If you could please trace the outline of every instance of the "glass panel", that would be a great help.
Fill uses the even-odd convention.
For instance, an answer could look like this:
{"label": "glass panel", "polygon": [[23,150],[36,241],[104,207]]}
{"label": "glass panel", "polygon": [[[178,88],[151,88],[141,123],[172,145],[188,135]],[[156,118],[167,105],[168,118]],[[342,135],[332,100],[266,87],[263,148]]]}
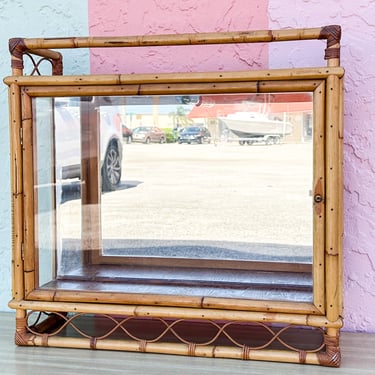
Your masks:
{"label": "glass panel", "polygon": [[43,284],[55,276],[54,263],[54,252],[50,250],[55,248],[54,243],[55,238],[54,193],[53,146],[54,148],[53,135],[52,99],[48,98],[38,99],[37,105],[34,105],[34,117],[36,125],[35,143],[37,151],[34,158],[36,164],[34,192],[36,211],[35,225],[37,230],[36,237],[36,247],[39,257],[39,269],[44,271],[40,275],[39,283]]}
{"label": "glass panel", "polygon": [[[163,267],[222,268],[221,281],[236,281],[241,268],[241,283],[284,284],[294,289],[300,286],[304,295],[280,296],[279,292],[244,297],[312,301],[312,278],[309,266],[298,276],[291,275],[294,265],[311,265],[313,257],[313,217],[311,196],[313,176],[313,93],[293,93],[143,96],[35,99],[36,176],[35,187],[38,191],[35,202],[38,219],[36,237],[39,244],[40,284],[55,280],[105,281],[129,277],[129,268],[117,268],[108,272],[104,265],[142,265]],[[254,262],[270,264],[268,271],[272,271],[275,263],[287,265],[279,275],[246,273]],[[101,290],[126,291],[127,286],[96,286]],[[160,293],[190,294],[163,286]],[[190,274],[181,271],[180,278],[195,277]],[[52,249],[47,256],[43,256],[42,249]],[[223,296],[236,297],[227,291]],[[229,272],[233,263],[235,272]],[[203,293],[202,289],[190,293]]]}
{"label": "glass panel", "polygon": [[196,96],[126,97],[123,106],[113,107],[125,131],[130,134],[125,138],[122,182],[115,191],[102,197],[103,254],[107,256],[164,257],[177,259],[254,260],[312,263],[312,205],[311,196],[313,172],[312,167],[312,93],[279,94],[257,94]]}
{"label": "glass panel", "polygon": [[[50,280],[51,275],[62,274],[68,269],[82,266],[81,237],[81,189],[80,172],[81,160],[80,112],[79,101],[67,98],[56,99],[46,98],[39,98],[34,101],[34,107],[36,123],[35,137],[36,151],[36,181],[35,185],[38,192],[36,206],[38,221],[36,237],[39,245],[40,252],[39,257],[41,274],[39,283],[43,284],[43,280]],[[56,265],[52,260],[55,254],[60,261]],[[64,257],[69,257],[69,262],[63,262]],[[46,273],[46,268],[52,270]]]}
{"label": "glass panel", "polygon": [[64,274],[72,269],[82,267],[83,257],[81,249],[81,245],[82,229],[81,224],[82,219],[81,178],[81,135],[80,100],[76,98],[55,98],[54,105],[55,156],[54,154],[56,179],[55,191],[56,197],[56,228],[57,272],[58,275]]}

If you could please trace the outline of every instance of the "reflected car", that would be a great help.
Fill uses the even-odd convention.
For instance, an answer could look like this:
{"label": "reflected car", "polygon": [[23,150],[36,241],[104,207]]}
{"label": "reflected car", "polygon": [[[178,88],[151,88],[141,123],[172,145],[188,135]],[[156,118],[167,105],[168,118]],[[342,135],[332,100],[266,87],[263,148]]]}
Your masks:
{"label": "reflected car", "polygon": [[[56,177],[64,180],[68,179],[81,178],[81,137],[79,113],[79,106],[75,105],[70,105],[63,101],[55,100],[55,108],[54,115],[56,146]],[[102,191],[111,191],[116,190],[121,181],[122,163],[122,140],[121,129],[112,120],[110,115],[103,110],[100,110],[100,149],[101,175]]]}
{"label": "reflected car", "polygon": [[157,127],[155,127],[141,126],[134,129],[133,130],[132,137],[132,141],[135,142],[142,142],[148,144],[152,142],[159,143],[165,143],[166,141],[166,132],[161,129]]}
{"label": "reflected car", "polygon": [[189,143],[187,144],[194,143],[200,143],[198,144],[206,143],[210,143],[211,141],[211,135],[209,131],[206,127],[200,126],[191,126],[184,128],[179,134],[178,139],[178,143]]}

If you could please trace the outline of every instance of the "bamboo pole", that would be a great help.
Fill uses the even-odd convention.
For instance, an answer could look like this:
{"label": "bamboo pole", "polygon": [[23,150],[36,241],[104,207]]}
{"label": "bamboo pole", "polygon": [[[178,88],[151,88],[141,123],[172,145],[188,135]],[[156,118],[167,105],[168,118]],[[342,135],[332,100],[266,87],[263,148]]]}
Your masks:
{"label": "bamboo pole", "polygon": [[14,83],[24,86],[61,86],[74,85],[83,86],[96,85],[100,86],[107,85],[124,85],[153,83],[157,82],[162,83],[172,83],[219,82],[260,81],[265,80],[269,81],[278,80],[309,80],[324,79],[331,75],[336,75],[341,78],[344,74],[344,70],[340,67],[330,67],[328,68],[305,68],[283,69],[228,72],[209,72],[201,73],[197,72],[185,73],[137,74],[90,75],[74,76],[10,76],[5,78],[4,81],[7,85]]}
{"label": "bamboo pole", "polygon": [[[237,82],[231,83],[227,82],[217,83],[164,84],[158,83],[151,84],[133,85],[99,86],[48,86],[48,88],[40,86],[29,86],[24,89],[29,96],[36,97],[67,96],[99,96],[122,95],[130,95],[134,96],[143,95],[156,95],[189,94],[240,93],[254,93],[281,92],[285,92],[285,83],[280,82],[266,83],[262,81],[254,82],[247,82]],[[319,80],[309,81],[294,81],[295,85],[291,85],[288,92],[307,92],[312,91],[322,82]]]}
{"label": "bamboo pole", "polygon": [[28,51],[31,54],[46,58],[51,60],[55,60],[57,61],[62,59],[62,54],[56,51],[45,49],[33,49]]}
{"label": "bamboo pole", "polygon": [[[230,266],[231,270],[245,270],[285,272],[308,273],[312,273],[312,265],[307,263],[291,263],[267,261],[266,262],[254,261],[246,261],[248,262],[230,260]],[[228,268],[228,260],[201,259],[198,264],[195,259],[180,259],[178,265],[174,264],[175,267],[214,268],[219,269]],[[139,257],[127,257],[126,262],[127,266],[136,265],[151,265],[165,267],[170,266],[170,260],[167,258],[157,257],[153,257],[151,262],[149,262],[145,259],[140,260]],[[96,262],[96,264],[109,265],[120,264],[124,264],[124,257],[118,256],[108,256],[100,257],[100,262]]]}
{"label": "bamboo pole", "polygon": [[[155,83],[136,85],[96,86],[49,86],[47,91],[43,86],[35,86],[24,88],[29,96],[48,97],[52,95],[59,96],[95,96],[100,95],[104,96],[115,95],[166,95],[192,93],[209,94],[228,93],[254,93],[277,92],[284,92],[285,88],[286,82],[273,82],[269,84],[263,83],[260,85],[256,82],[240,82],[230,83],[225,82],[201,83],[183,83],[169,84]],[[299,81],[290,85],[289,92],[311,91],[321,83],[317,81]]]}
{"label": "bamboo pole", "polygon": [[[196,45],[229,44],[271,42],[302,40],[327,39],[326,60],[335,60],[336,55],[340,49],[335,47],[339,44],[341,36],[341,26],[333,25],[318,28],[267,30],[210,33],[176,34],[111,37],[86,37],[52,38],[14,38],[9,41],[9,48],[12,55],[12,67],[14,75],[23,75],[23,54],[28,53],[39,55],[49,59],[52,63],[53,75],[62,75],[62,57],[58,52],[52,51],[49,48],[65,49],[82,48],[117,47],[136,47]],[[330,63],[329,61],[328,66],[337,66],[336,62]]]}
{"label": "bamboo pole", "polygon": [[313,178],[313,234],[313,289],[314,303],[321,313],[325,313],[325,254],[324,250],[325,244],[325,204],[324,200],[325,194],[325,168],[324,164],[325,156],[325,94],[325,83],[318,86],[314,92],[313,103],[313,169],[314,173]]}
{"label": "bamboo pole", "polygon": [[[140,294],[118,293],[100,291],[100,303],[116,304],[137,305],[166,306],[203,308],[212,309],[239,310],[245,311],[272,312],[291,313],[321,315],[320,309],[313,304],[300,302],[266,301],[250,300],[246,299],[228,298],[200,297],[173,295],[154,295]],[[66,290],[53,290],[41,289],[32,292],[27,296],[31,300],[39,301],[70,302],[77,302],[96,303],[98,300],[98,292]]]}
{"label": "bamboo pole", "polygon": [[[137,305],[171,306],[184,307],[196,307],[200,308],[202,304],[202,297],[188,296],[135,294],[129,293],[120,293],[106,292],[100,291],[100,302],[103,303],[114,304]],[[29,296],[30,299],[42,301],[69,302],[78,302],[95,303],[99,301],[98,292],[92,292],[87,290],[83,291],[67,290],[62,290],[54,289],[53,291],[44,289],[33,291]]]}
{"label": "bamboo pole", "polygon": [[340,199],[342,186],[338,186],[341,180],[340,175],[341,166],[338,164],[341,159],[339,152],[339,132],[340,128],[339,123],[341,117],[339,113],[341,107],[340,100],[340,82],[337,77],[333,76],[327,79],[327,99],[326,122],[326,173],[327,177],[326,186],[326,252],[326,298],[327,318],[332,321],[336,321],[341,313],[339,309],[341,299],[340,295],[341,291],[339,278],[340,274],[340,255],[341,251],[339,239],[341,235],[339,232],[341,227],[339,215],[342,210],[340,207]]}
{"label": "bamboo pole", "polygon": [[[149,342],[144,345],[137,341],[104,339],[106,340],[95,340],[95,349],[102,350],[113,350],[122,351],[177,355],[213,358],[225,358],[268,361],[291,363],[302,363],[299,351],[263,349],[251,350],[245,354],[243,347],[215,346],[210,345],[204,346],[195,345],[193,353],[188,344],[180,343],[155,343]],[[46,344],[42,336],[33,337],[28,341],[28,345],[35,346],[42,346],[66,348],[87,349],[92,349],[92,342],[88,339],[84,338],[62,337],[49,337]],[[320,364],[317,353],[311,353],[307,352],[303,363],[316,365]]]}
{"label": "bamboo pole", "polygon": [[91,264],[91,252],[101,252],[102,246],[101,216],[100,159],[100,110],[96,102],[81,102],[80,107],[81,157],[81,226],[82,230],[81,239],[81,247],[85,264]]}
{"label": "bamboo pole", "polygon": [[80,96],[98,96],[121,95],[133,95],[131,96],[139,95],[139,91],[140,89],[139,85],[122,85],[120,86],[100,86],[102,87],[94,86],[44,86],[26,87],[25,90],[29,96],[36,97],[50,97],[55,96],[64,97],[71,96],[75,97]]}
{"label": "bamboo pole", "polygon": [[268,81],[266,80],[257,82],[258,86],[258,92],[262,93],[277,92],[308,92],[312,91],[322,83],[322,79],[314,79],[316,80],[310,79],[312,80],[298,80],[288,81],[284,80],[280,81],[274,80],[276,81]]}
{"label": "bamboo pole", "polygon": [[158,84],[143,84],[139,86],[138,94],[143,95],[147,94],[152,95],[160,95],[172,93],[196,93],[198,92],[203,94],[208,93],[258,93],[281,92],[285,92],[287,88],[289,92],[311,91],[322,82],[319,80],[302,80],[285,83],[285,81],[275,81],[237,82],[227,82],[202,83]]}
{"label": "bamboo pole", "polygon": [[271,301],[267,300],[263,301],[259,300],[237,299],[231,298],[226,298],[204,297],[202,303],[202,308],[236,310],[247,311],[270,312],[289,313],[293,314],[320,315],[321,313],[319,309],[311,303],[276,301]]}
{"label": "bamboo pole", "polygon": [[34,235],[34,209],[33,194],[34,190],[33,181],[34,181],[33,150],[32,146],[33,144],[32,116],[31,99],[26,95],[22,93],[22,118],[23,140],[23,161],[24,193],[24,271],[25,295],[26,295],[35,289],[35,259],[34,248],[35,244]]}
{"label": "bamboo pole", "polygon": [[20,89],[17,85],[12,84],[9,89],[10,116],[11,152],[10,159],[11,163],[12,196],[11,200],[12,210],[12,246],[13,250],[12,259],[12,284],[13,298],[21,301],[24,297],[24,280],[23,257],[23,175],[22,152],[22,146],[20,140],[22,136],[21,105],[21,98]]}
{"label": "bamboo pole", "polygon": [[263,312],[208,309],[177,307],[123,305],[88,303],[45,302],[41,301],[17,301],[13,300],[8,304],[12,308],[37,311],[82,313],[93,314],[122,315],[128,316],[179,319],[213,320],[217,321],[226,320],[230,321],[247,322],[280,323],[307,326],[313,327],[342,328],[342,320],[330,321],[324,316],[297,314],[271,313]]}
{"label": "bamboo pole", "polygon": [[169,84],[144,84],[140,85],[138,91],[138,95],[165,95],[189,93],[193,94],[197,92],[201,94],[228,93],[254,93],[258,92],[258,86],[256,82],[234,82],[232,83],[191,83]]}
{"label": "bamboo pole", "polygon": [[344,162],[344,150],[343,152],[344,144],[344,83],[342,77],[340,80],[340,98],[339,121],[339,158],[338,162],[339,166],[339,178],[338,185],[340,186],[339,197],[339,206],[338,217],[339,223],[338,232],[338,245],[341,250],[339,254],[339,292],[339,308],[340,314],[342,314],[343,308],[343,292],[344,288],[343,281],[343,246],[344,224],[344,199],[343,195],[344,191],[343,187],[344,185],[343,166]]}
{"label": "bamboo pole", "polygon": [[[267,30],[208,33],[180,34],[146,35],[142,36],[100,37],[81,37],[59,38],[32,38],[22,39],[27,50],[58,48],[56,49],[111,47],[144,47],[157,46],[190,45],[227,44],[252,43],[303,40],[324,39],[328,39],[331,35],[323,32],[327,27],[274,30]],[[339,26],[329,26],[336,29]]]}
{"label": "bamboo pole", "polygon": [[[21,98],[20,89],[16,84],[11,84],[8,91],[9,109],[9,123],[11,140],[10,145],[10,161],[11,165],[10,169],[11,177],[11,185],[12,233],[12,296],[15,301],[22,301],[25,295],[24,290],[23,244],[23,176],[22,153],[22,146],[20,140],[22,138],[21,103]],[[16,322],[25,322],[26,311],[22,309],[16,309]],[[16,324],[16,337],[19,332],[25,332],[25,325]]]}

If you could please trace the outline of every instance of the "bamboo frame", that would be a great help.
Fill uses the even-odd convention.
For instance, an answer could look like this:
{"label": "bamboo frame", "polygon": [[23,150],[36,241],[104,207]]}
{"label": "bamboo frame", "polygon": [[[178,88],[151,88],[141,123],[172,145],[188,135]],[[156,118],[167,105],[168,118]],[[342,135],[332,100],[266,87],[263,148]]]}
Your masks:
{"label": "bamboo frame", "polygon": [[[342,204],[343,70],[339,65],[341,29],[337,26],[327,26],[322,28],[304,29],[247,31],[243,32],[147,36],[44,39],[10,39],[13,75],[4,79],[9,88],[10,122],[11,131],[12,233],[13,300],[8,305],[16,311],[16,344],[135,351],[213,357],[220,357],[317,364],[332,366],[340,366],[339,332],[342,325]],[[314,92],[314,145],[314,248],[313,278],[314,282],[314,304],[274,301],[256,301],[225,298],[154,295],[101,294],[96,292],[46,289],[38,287],[39,267],[35,248],[33,180],[33,127],[31,101],[33,97],[65,96],[76,95],[87,96],[197,93],[260,92],[307,91]],[[328,41],[325,53],[327,67],[267,70],[247,72],[214,72],[208,73],[75,76],[63,76],[62,54],[52,49],[109,47],[114,48],[271,42],[322,39]],[[252,322],[258,324],[314,327],[324,330],[324,344],[315,352],[307,352],[302,349],[295,350],[255,349],[246,347],[202,346],[192,343],[147,342],[143,340],[113,340],[109,337],[101,340],[94,336],[82,338],[64,337],[44,332],[42,327],[65,324],[74,314],[93,314],[104,317],[121,316],[127,319],[138,318],[197,320],[216,322]],[[24,77],[23,60],[24,55],[35,55],[51,61],[53,75],[41,77]],[[41,332],[36,334],[27,319],[29,311],[52,312],[52,316],[40,325]],[[96,189],[86,193],[90,203],[100,200]],[[90,164],[89,169],[99,169]]]}
{"label": "bamboo frame", "polygon": [[[34,248],[35,240],[34,236],[36,232],[34,229],[34,214],[35,214],[33,197],[28,194],[24,194],[24,253],[25,295],[26,295],[36,288],[36,283],[38,270],[34,263]],[[32,102],[22,95],[22,121],[24,153],[24,171],[23,175],[25,191],[33,191],[33,181],[35,180],[34,167],[34,154],[31,146],[34,142],[32,108]]]}
{"label": "bamboo frame", "polygon": [[81,221],[82,233],[82,243],[81,248],[84,249],[83,259],[89,263],[91,256],[91,252],[98,252],[101,247],[101,236],[100,203],[101,199],[100,182],[100,156],[99,113],[95,107],[97,103],[87,103],[83,108],[81,105],[81,117],[82,121],[81,138],[81,146],[83,163],[81,169],[81,179],[86,182],[82,186],[82,217]]}
{"label": "bamboo frame", "polygon": [[340,116],[339,112],[340,106],[340,83],[336,76],[327,78],[327,97],[326,142],[326,168],[327,178],[326,187],[327,191],[326,218],[326,272],[326,279],[327,317],[332,320],[336,320],[340,313],[339,310],[340,304],[338,300],[340,294],[338,290],[341,284],[339,280],[340,257],[339,242],[341,236],[338,236],[340,225],[340,220],[338,216],[340,209],[340,193],[337,182],[342,181],[341,176],[339,163],[341,159],[339,155],[339,140],[340,129],[339,122]]}
{"label": "bamboo frame", "polygon": [[27,51],[37,50],[38,54],[46,57],[44,50],[52,48],[57,49],[89,48],[108,47],[139,47],[162,46],[191,45],[228,44],[267,42],[326,39],[328,47],[337,48],[336,44],[340,41],[341,31],[340,27],[336,25],[331,25],[323,27],[316,28],[273,30],[243,31],[237,32],[215,33],[177,34],[152,35],[117,37],[80,37],[60,38],[56,39],[52,38],[33,38],[23,39],[22,42],[18,39],[11,39],[11,45],[17,45],[22,44],[21,48]]}
{"label": "bamboo frame", "polygon": [[[325,90],[325,84],[322,83],[316,88],[314,98],[314,156],[313,165],[314,175],[314,208],[315,212],[314,219],[314,232],[313,236],[315,249],[324,249],[325,243],[325,238],[319,234],[324,233],[325,223],[325,206],[323,201],[316,201],[317,196],[325,197],[325,165],[324,167],[325,152],[324,148],[325,142],[325,106],[324,104],[326,99]],[[325,286],[324,288],[325,259],[323,251],[317,251],[315,254],[313,267],[314,279],[314,297],[315,305],[324,315],[325,311]]]}
{"label": "bamboo frame", "polygon": [[23,288],[24,282],[23,253],[23,222],[21,218],[16,216],[16,213],[23,215],[23,178],[22,151],[18,142],[22,136],[21,126],[22,122],[21,117],[21,101],[20,88],[13,83],[9,88],[10,120],[10,125],[16,136],[12,138],[10,146],[11,154],[11,169],[12,191],[12,198],[11,202],[12,210],[12,266],[13,270],[12,277],[12,292],[14,300],[20,300],[24,298],[24,292]]}
{"label": "bamboo frame", "polygon": [[[280,71],[277,80],[269,82],[265,80],[253,82],[249,81],[238,81],[234,86],[232,82],[214,83],[206,82],[187,85],[185,82],[189,79],[181,73],[178,80],[184,82],[168,83],[168,90],[174,93],[192,93],[203,92],[207,93],[230,92],[252,92],[257,93],[270,92],[301,92],[309,92],[318,90],[324,82],[322,79],[294,80],[292,82],[280,80],[281,78],[288,79],[290,71]],[[158,79],[153,83],[148,83],[144,85],[123,85],[109,86],[106,81],[104,86],[94,85],[95,81],[88,77],[91,86],[86,85],[86,77],[82,76],[73,86],[48,86],[48,88],[37,86],[24,86],[22,90],[23,95],[30,97],[69,96],[75,95],[78,90],[82,96],[100,95],[104,93],[108,95],[134,95],[138,94],[147,95],[164,93],[167,89]],[[302,264],[285,265],[277,262],[255,262],[254,265],[249,264],[247,269],[298,272],[311,272],[311,266]],[[85,240],[87,244],[98,243],[94,246],[83,246],[83,248],[91,250],[86,252],[95,263],[106,264],[123,264],[125,258],[112,256],[100,257],[98,241],[89,238]],[[210,267],[213,263],[215,268],[228,268],[228,261],[207,261],[185,260],[180,262],[180,266],[195,267]],[[90,227],[100,228],[100,220],[94,220],[93,217],[100,217],[99,211],[90,206],[90,211],[84,214],[83,222],[88,230],[83,232],[91,236]],[[170,265],[170,259],[158,258],[152,258],[152,265],[165,266]],[[139,264],[139,258],[126,257],[127,265]],[[231,261],[232,269],[243,269],[243,262]],[[96,198],[90,203],[99,202],[100,198],[97,191],[88,195]],[[324,103],[320,100],[315,102],[316,108],[322,108]],[[98,180],[92,182],[91,189],[98,184]],[[322,139],[316,137],[315,142],[322,144]],[[322,129],[323,123],[321,119],[317,123]],[[89,172],[83,179],[88,181]],[[97,169],[95,161],[92,170]],[[341,77],[342,71],[336,71]],[[91,123],[95,124],[95,119],[91,119]],[[322,278],[322,273],[315,276]],[[315,304],[323,306],[323,302]],[[30,81],[25,79],[25,83]]]}
{"label": "bamboo frame", "polygon": [[278,80],[313,80],[317,77],[324,79],[331,75],[335,75],[342,78],[344,74],[343,67],[324,67],[322,68],[303,68],[250,71],[220,72],[210,72],[202,73],[192,72],[187,75],[173,73],[149,74],[121,74],[105,75],[61,76],[10,76],[5,78],[4,82],[8,85],[15,83],[22,86],[69,86],[73,85],[83,86],[128,85],[133,84],[137,86],[141,84],[153,83],[157,82],[162,83],[182,83],[227,82],[241,82],[262,81],[267,80],[267,82]]}

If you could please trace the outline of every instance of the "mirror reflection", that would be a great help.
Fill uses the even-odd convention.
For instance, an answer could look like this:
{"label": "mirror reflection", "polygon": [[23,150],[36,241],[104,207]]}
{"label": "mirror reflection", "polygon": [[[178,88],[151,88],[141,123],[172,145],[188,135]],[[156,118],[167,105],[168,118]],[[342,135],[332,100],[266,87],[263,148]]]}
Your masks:
{"label": "mirror reflection", "polygon": [[[140,97],[124,97],[121,105],[100,106],[100,154],[102,166],[101,174],[103,193],[101,198],[103,255],[212,259],[271,260],[311,262],[312,250],[312,211],[311,207],[312,171],[312,94],[294,93],[288,94]],[[76,211],[61,215],[70,226],[69,236],[80,227],[80,202],[74,202],[80,195],[79,188],[80,154],[79,101],[73,98],[69,101],[58,99],[55,113],[56,127],[56,164],[63,181],[62,202],[65,208],[76,205]]]}
{"label": "mirror reflection", "polygon": [[[135,264],[231,268],[231,262],[235,262],[235,269],[248,269],[248,263],[270,263],[269,272],[277,264],[288,265],[293,273],[293,265],[311,265],[313,256],[313,217],[311,196],[313,176],[313,97],[311,92],[292,93],[140,96],[73,98],[55,98],[53,108],[54,140],[48,148],[44,143],[49,142],[38,135],[37,152],[40,157],[50,157],[45,150],[54,155],[54,195],[56,215],[55,228],[57,276],[64,277],[89,264]],[[43,99],[36,99],[37,107],[42,107]],[[85,251],[92,252],[95,256],[85,255]]]}

